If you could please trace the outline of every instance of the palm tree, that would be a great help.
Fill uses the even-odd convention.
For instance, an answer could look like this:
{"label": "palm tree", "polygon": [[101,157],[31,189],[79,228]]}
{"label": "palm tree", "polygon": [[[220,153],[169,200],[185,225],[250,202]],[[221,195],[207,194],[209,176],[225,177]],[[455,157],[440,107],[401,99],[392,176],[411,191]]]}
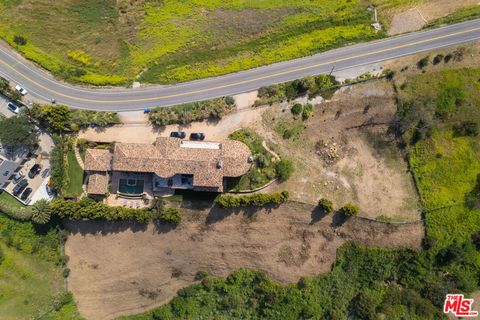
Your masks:
{"label": "palm tree", "polygon": [[49,204],[46,200],[43,199],[38,201],[32,206],[32,216],[31,218],[34,223],[41,224],[45,224],[49,222],[51,215],[51,210]]}

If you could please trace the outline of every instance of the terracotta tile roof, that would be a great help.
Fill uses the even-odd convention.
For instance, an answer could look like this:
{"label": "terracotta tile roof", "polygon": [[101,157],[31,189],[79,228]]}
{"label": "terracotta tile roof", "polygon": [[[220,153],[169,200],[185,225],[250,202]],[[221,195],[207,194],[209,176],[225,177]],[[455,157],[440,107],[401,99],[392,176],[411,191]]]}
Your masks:
{"label": "terracotta tile roof", "polygon": [[248,160],[251,154],[249,148],[243,143],[236,141],[225,141],[220,143],[184,141],[174,138],[162,137],[157,139],[155,145],[117,143],[114,149],[112,165],[112,171],[154,173],[163,178],[167,178],[177,174],[192,174],[194,187],[212,187],[222,191],[223,183],[223,177],[237,177],[246,173],[251,165]]}
{"label": "terracotta tile roof", "polygon": [[111,171],[111,165],[112,155],[110,151],[106,149],[87,149],[85,155],[84,168],[85,170],[94,171]]}
{"label": "terracotta tile roof", "polygon": [[102,195],[108,193],[109,178],[107,174],[108,173],[100,173],[96,172],[89,175],[89,177],[87,187],[87,193],[89,194],[98,195]]}

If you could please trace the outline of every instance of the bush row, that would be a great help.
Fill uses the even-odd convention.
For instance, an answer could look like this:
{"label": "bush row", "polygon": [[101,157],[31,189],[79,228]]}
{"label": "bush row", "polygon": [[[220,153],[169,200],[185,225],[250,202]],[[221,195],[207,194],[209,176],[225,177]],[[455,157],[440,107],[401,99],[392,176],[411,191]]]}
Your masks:
{"label": "bush row", "polygon": [[84,198],[78,201],[72,201],[60,199],[56,199],[51,202],[50,207],[53,214],[57,215],[61,218],[67,218],[73,220],[105,220],[109,221],[124,220],[133,220],[145,223],[151,221],[153,215],[153,211],[148,209],[135,209],[123,207],[111,207],[103,203],[94,200],[90,198]]}
{"label": "bush row", "polygon": [[262,105],[287,100],[292,100],[298,97],[306,95],[313,97],[321,94],[325,98],[330,98],[335,91],[335,86],[339,86],[339,82],[333,76],[322,74],[324,75],[312,76],[276,85],[268,86],[260,88],[258,92],[259,101],[258,99],[254,105]]}
{"label": "bush row", "polygon": [[236,196],[226,194],[218,196],[215,201],[220,207],[225,208],[229,208],[251,206],[255,206],[259,207],[268,205],[270,204],[279,205],[285,202],[289,199],[289,195],[288,191],[283,191],[279,193],[266,194],[258,193],[250,195]]}
{"label": "bush row", "polygon": [[114,124],[121,123],[117,113],[113,112],[102,112],[83,110],[71,109],[66,106],[60,105],[46,105],[34,104],[29,110],[29,115],[43,125],[60,132],[73,132],[77,131],[82,127],[93,125],[103,127]]}
{"label": "bush row", "polygon": [[227,114],[233,111],[236,107],[233,97],[227,96],[227,97],[179,105],[171,107],[159,107],[152,110],[149,115],[149,118],[152,123],[156,125],[161,126],[172,124],[187,124],[196,121],[201,121],[207,119],[220,119]]}
{"label": "bush row", "polygon": [[[346,203],[343,207],[339,209],[339,212],[347,216],[357,216],[360,212],[360,208],[356,205],[350,203]],[[318,204],[318,208],[322,210],[324,213],[328,214],[333,212],[334,210],[333,202],[331,200],[324,198],[323,198],[319,200]]]}

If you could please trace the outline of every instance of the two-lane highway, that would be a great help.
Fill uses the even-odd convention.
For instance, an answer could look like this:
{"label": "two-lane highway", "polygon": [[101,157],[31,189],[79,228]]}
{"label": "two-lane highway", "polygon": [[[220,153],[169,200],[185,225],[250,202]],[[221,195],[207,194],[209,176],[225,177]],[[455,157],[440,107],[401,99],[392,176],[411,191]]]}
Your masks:
{"label": "two-lane highway", "polygon": [[141,88],[125,88],[105,89],[85,88],[58,81],[36,66],[24,59],[4,44],[0,44],[0,74],[16,84],[20,84],[29,91],[28,99],[42,101],[56,99],[57,103],[83,109],[113,111],[141,110],[146,107],[166,106],[252,91],[264,86],[288,81],[311,75],[330,72],[333,66],[338,70],[369,64],[448,46],[480,40],[480,19],[447,26],[436,29],[413,33],[387,39],[350,46],[303,58],[270,65],[237,73],[170,86],[153,86]]}

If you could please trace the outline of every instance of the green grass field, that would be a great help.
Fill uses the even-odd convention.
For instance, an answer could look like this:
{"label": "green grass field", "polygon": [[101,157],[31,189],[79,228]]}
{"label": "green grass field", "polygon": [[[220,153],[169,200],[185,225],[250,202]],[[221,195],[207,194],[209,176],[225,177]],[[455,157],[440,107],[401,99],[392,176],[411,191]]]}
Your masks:
{"label": "green grass field", "polygon": [[58,234],[52,230],[37,230],[30,222],[19,222],[9,218],[0,213],[0,318],[5,320],[36,319],[43,315],[42,319],[58,320],[63,319],[81,319],[71,296],[63,294],[63,285],[62,268],[60,264],[60,245]]}
{"label": "green grass field", "polygon": [[1,192],[0,195],[0,201],[12,206],[16,208],[20,208],[24,206],[24,205],[9,194],[5,192]]}
{"label": "green grass field", "polygon": [[418,132],[424,132],[425,137],[409,148],[409,156],[411,167],[417,178],[417,183],[423,199],[423,207],[426,213],[426,233],[437,248],[444,248],[456,241],[464,241],[470,238],[471,234],[480,230],[480,207],[468,205],[468,200],[479,186],[480,164],[480,137],[475,134],[468,135],[457,132],[459,127],[465,127],[466,123],[480,128],[480,97],[478,93],[480,89],[480,69],[451,69],[419,75],[410,78],[399,92],[400,100],[406,107],[406,118],[411,126],[406,132],[407,141]]}
{"label": "green grass field", "polygon": [[68,178],[68,183],[65,189],[65,195],[69,197],[75,197],[80,196],[83,192],[83,188],[82,190],[84,172],[78,163],[76,159],[74,151],[68,151],[67,156],[67,169],[66,173]]}
{"label": "green grass field", "polygon": [[[392,9],[422,0],[401,1],[397,0],[328,0],[320,1],[264,0],[252,1],[240,0],[140,1],[88,0],[57,0],[53,6],[51,0],[0,0],[0,36],[29,58],[60,77],[75,81],[93,84],[130,84],[138,75],[141,82],[170,83],[218,75],[312,54],[349,43],[369,40],[382,37],[384,33],[376,33],[370,25],[373,21],[372,12],[366,11],[369,4],[377,5],[384,22],[388,23],[388,14]],[[27,40],[26,44],[18,45],[13,41],[14,36],[22,36]]]}

